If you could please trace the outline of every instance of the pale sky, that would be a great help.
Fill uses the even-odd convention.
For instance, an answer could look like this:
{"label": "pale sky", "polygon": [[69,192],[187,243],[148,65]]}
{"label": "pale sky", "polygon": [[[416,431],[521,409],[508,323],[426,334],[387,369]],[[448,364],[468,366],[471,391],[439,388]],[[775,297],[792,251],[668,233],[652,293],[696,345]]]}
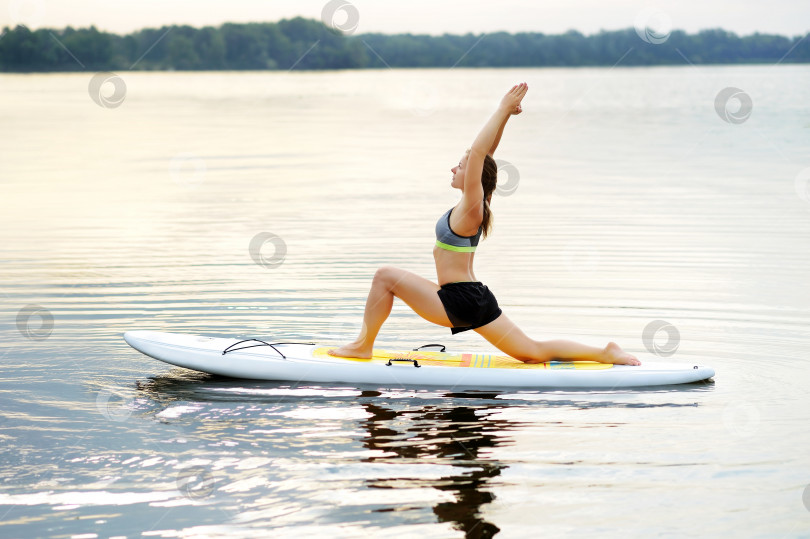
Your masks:
{"label": "pale sky", "polygon": [[[719,27],[745,36],[756,31],[792,36],[807,34],[810,29],[810,2],[793,0],[681,0],[676,1],[594,0],[549,1],[542,0],[331,0],[350,4],[349,9],[336,11],[337,24],[345,24],[350,8],[355,10],[357,23],[355,32],[450,34],[529,31],[555,34],[574,29],[586,34],[633,27],[638,14],[647,7],[666,14],[673,28],[694,32],[702,29]],[[92,24],[100,29],[122,34],[142,28],[173,24],[186,24],[197,27],[232,22],[271,22],[296,16],[319,19],[328,0],[0,0],[0,27],[21,23],[33,28],[85,27]]]}

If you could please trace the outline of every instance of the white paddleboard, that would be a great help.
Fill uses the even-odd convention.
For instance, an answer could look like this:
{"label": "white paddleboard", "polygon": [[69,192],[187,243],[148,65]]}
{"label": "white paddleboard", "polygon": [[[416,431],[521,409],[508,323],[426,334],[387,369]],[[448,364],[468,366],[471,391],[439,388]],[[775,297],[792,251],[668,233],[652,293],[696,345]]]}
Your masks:
{"label": "white paddleboard", "polygon": [[372,359],[338,358],[327,355],[327,351],[335,346],[235,339],[150,331],[130,331],[123,335],[129,345],[148,356],[173,365],[217,375],[239,378],[299,382],[370,384],[483,388],[502,388],[507,387],[540,388],[584,387],[619,388],[679,384],[710,379],[715,373],[714,368],[688,363],[661,362],[656,359],[642,359],[642,366],[612,365],[585,361],[527,364],[505,355],[427,351],[401,351],[375,350]]}

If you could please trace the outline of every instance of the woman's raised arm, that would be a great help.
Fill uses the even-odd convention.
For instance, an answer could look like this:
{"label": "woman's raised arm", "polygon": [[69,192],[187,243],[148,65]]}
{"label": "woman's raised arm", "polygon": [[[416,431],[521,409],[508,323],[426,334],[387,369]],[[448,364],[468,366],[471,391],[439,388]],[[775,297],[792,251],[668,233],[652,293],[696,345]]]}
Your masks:
{"label": "woman's raised arm", "polygon": [[528,89],[528,85],[524,82],[514,86],[503,98],[496,111],[490,118],[476,138],[471,147],[467,162],[467,171],[465,175],[465,198],[469,197],[471,202],[480,199],[483,194],[483,190],[481,186],[481,177],[484,159],[487,154],[492,154],[497,147],[507,120],[513,114],[519,114],[522,110],[520,104]]}
{"label": "woman's raised arm", "polygon": [[488,153],[491,156],[493,156],[495,151],[497,148],[499,143],[506,124],[511,115],[516,115],[521,113],[522,109],[519,103],[513,110],[510,115],[503,119],[494,141]]}
{"label": "woman's raised arm", "polygon": [[503,128],[510,115],[519,113],[521,100],[525,95],[529,86],[525,83],[520,83],[512,88],[502,99],[497,109],[483,128],[473,143],[472,147],[472,151],[478,151],[485,155],[492,149],[497,146]]}

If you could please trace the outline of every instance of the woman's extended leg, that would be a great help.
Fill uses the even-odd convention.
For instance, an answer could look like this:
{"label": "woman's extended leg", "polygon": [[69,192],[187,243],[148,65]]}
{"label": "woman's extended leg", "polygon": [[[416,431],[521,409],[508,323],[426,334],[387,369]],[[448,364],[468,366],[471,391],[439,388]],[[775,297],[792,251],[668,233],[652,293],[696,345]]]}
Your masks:
{"label": "woman's extended leg", "polygon": [[422,317],[431,322],[446,327],[453,327],[436,292],[441,288],[436,284],[411,272],[390,266],[384,266],[376,271],[366,303],[362,329],[357,339],[353,342],[336,349],[330,350],[328,354],[343,357],[371,358],[374,342],[382,325],[391,312],[395,295],[400,298]]}
{"label": "woman's extended leg", "polygon": [[612,342],[602,349],[566,340],[535,341],[526,336],[505,314],[501,314],[496,320],[475,330],[497,348],[512,357],[528,363],[539,363],[554,360],[585,360],[617,364],[640,365],[641,363],[636,357],[623,351],[619,346]]}

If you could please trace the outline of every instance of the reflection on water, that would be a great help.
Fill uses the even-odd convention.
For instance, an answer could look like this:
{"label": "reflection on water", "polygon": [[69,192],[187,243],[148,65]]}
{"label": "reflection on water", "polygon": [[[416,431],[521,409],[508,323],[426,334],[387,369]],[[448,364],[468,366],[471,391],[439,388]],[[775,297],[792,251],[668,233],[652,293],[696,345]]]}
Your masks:
{"label": "reflection on water", "polygon": [[[430,487],[452,495],[453,500],[436,504],[433,508],[439,522],[448,522],[468,536],[490,537],[499,531],[498,527],[482,518],[481,509],[494,498],[489,481],[498,476],[504,465],[496,461],[489,461],[482,452],[489,448],[508,444],[510,439],[502,434],[514,426],[512,422],[500,420],[484,421],[487,407],[465,406],[446,409],[429,407],[416,411],[398,411],[391,408],[370,403],[363,406],[372,416],[363,425],[369,434],[363,446],[371,450],[386,450],[395,454],[395,458],[403,459],[452,461],[454,474],[438,479],[416,480],[405,478],[368,482],[368,487],[381,489]],[[381,396],[379,392],[365,392],[368,397]],[[369,460],[386,459],[391,457],[373,457]]]}
{"label": "reflection on water", "polygon": [[[810,72],[799,65],[525,70],[394,70],[330,73],[126,73],[127,101],[112,111],[88,100],[86,74],[2,75],[0,111],[6,135],[0,151],[0,438],[0,535],[12,537],[75,535],[281,537],[480,537],[589,536],[721,535],[731,529],[755,537],[802,535],[809,514],[802,501],[810,460],[805,451],[810,338],[810,289],[806,285],[810,213],[801,178],[807,163],[806,95]],[[394,387],[299,385],[221,379],[172,368],[131,350],[120,337],[125,330],[142,329],[336,344],[357,335],[370,280],[378,266],[390,263],[435,280],[431,248],[434,220],[457,201],[449,173],[505,86],[526,79],[532,89],[521,116],[511,121],[498,153],[515,168],[509,191],[494,198],[495,229],[476,254],[476,274],[495,292],[504,311],[533,337],[572,339],[595,345],[613,340],[646,361],[700,362],[717,369],[714,382],[649,390],[465,392]],[[440,341],[453,351],[492,351],[484,339],[429,325],[397,301],[377,344],[400,350]],[[744,89],[754,102],[751,117],[737,126],[722,121],[713,107],[717,93],[730,86]],[[675,328],[678,339],[652,331],[651,327]],[[713,518],[695,521],[709,506]]]}
{"label": "reflection on water", "polygon": [[[328,456],[330,463],[342,462],[341,469],[360,466],[364,463],[395,465],[378,468],[380,475],[338,488],[345,502],[355,496],[373,513],[402,513],[406,522],[410,513],[419,513],[427,500],[435,500],[432,509],[439,522],[445,522],[470,537],[490,537],[499,531],[497,526],[482,517],[482,507],[495,497],[488,483],[506,466],[486,454],[491,448],[510,445],[509,430],[519,427],[519,422],[488,418],[489,414],[505,405],[497,401],[497,393],[473,392],[465,394],[418,391],[385,391],[344,387],[292,387],[269,383],[253,383],[208,377],[184,378],[157,377],[137,384],[139,394],[148,396],[146,415],[164,422],[185,425],[189,437],[216,443],[227,440],[231,443],[273,441],[278,433],[298,433],[308,441],[299,449],[311,456]],[[356,449],[336,453],[332,450],[320,452],[317,439],[328,434],[330,449],[341,432],[355,441]],[[234,419],[250,425],[249,436],[233,431]],[[327,421],[314,429],[310,421],[315,418]],[[436,471],[426,473],[423,464],[431,464]],[[363,493],[367,488],[379,493],[375,497]],[[284,426],[279,426],[278,417],[284,417]],[[342,407],[335,408],[335,400],[342,402]],[[336,475],[345,479],[345,472]]]}

